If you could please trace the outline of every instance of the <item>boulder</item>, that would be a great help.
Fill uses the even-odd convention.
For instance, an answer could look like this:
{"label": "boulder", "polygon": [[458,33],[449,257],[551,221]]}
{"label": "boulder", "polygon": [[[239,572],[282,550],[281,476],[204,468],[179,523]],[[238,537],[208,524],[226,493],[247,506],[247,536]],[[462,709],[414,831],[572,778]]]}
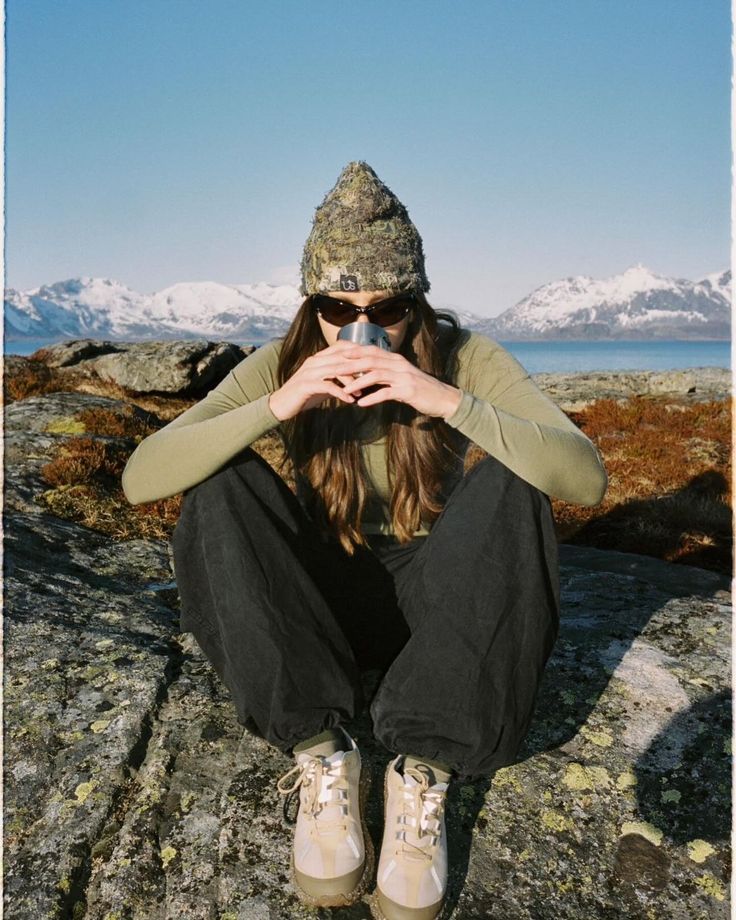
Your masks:
{"label": "boulder", "polygon": [[254,346],[239,346],[229,342],[215,342],[199,339],[188,341],[149,341],[137,343],[116,343],[92,340],[75,340],[49,346],[34,353],[30,358],[62,371],[67,370],[93,375],[135,393],[202,394],[220,382],[228,372],[254,350]]}
{"label": "boulder", "polygon": [[125,349],[126,345],[106,340],[81,339],[59,342],[39,349],[31,356],[33,360],[40,361],[50,367],[67,367],[103,354],[114,353]]}
{"label": "boulder", "polygon": [[732,379],[729,369],[714,367],[700,367],[680,370],[650,371],[606,371],[566,373],[540,373],[531,375],[534,382],[564,410],[577,412],[596,399],[627,399],[631,397],[671,397],[682,403],[725,399],[731,391]]}
{"label": "boulder", "polygon": [[229,343],[195,342],[164,343],[148,342],[130,346],[125,353],[109,354],[94,360],[94,370],[104,380],[113,382],[132,392],[201,393],[215,385],[249,353],[237,346]]}

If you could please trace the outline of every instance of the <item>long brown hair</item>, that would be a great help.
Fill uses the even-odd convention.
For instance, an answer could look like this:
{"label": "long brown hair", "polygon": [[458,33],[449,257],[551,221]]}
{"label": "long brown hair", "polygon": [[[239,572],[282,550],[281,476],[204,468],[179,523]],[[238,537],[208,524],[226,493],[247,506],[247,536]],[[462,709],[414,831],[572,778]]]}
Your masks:
{"label": "long brown hair", "polygon": [[[368,494],[367,475],[355,429],[354,407],[330,395],[317,407],[303,411],[281,424],[286,448],[283,464],[290,459],[298,482],[310,493],[310,512],[324,530],[332,533],[350,556],[358,545],[368,545],[360,525]],[[388,400],[378,405],[381,429],[386,435],[387,476],[391,490],[390,511],[395,537],[402,543],[409,541],[422,522],[432,523],[442,510],[441,491],[443,476],[458,459],[456,433],[442,418],[425,416],[406,404]],[[454,379],[453,358],[462,329],[454,313],[434,310],[422,292],[415,292],[416,299],[399,353],[420,369],[445,383]],[[289,379],[309,356],[327,347],[310,296],[305,297],[283,341],[277,370],[279,386]]]}

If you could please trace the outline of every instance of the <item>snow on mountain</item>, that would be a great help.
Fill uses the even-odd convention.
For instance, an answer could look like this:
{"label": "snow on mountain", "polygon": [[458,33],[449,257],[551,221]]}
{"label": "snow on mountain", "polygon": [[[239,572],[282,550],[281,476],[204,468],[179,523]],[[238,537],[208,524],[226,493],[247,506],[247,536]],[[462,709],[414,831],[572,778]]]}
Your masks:
{"label": "snow on mountain", "polygon": [[5,290],[5,327],[7,339],[89,337],[134,341],[155,338],[167,339],[200,337],[261,343],[286,331],[302,299],[296,287],[291,285],[249,284],[231,285],[212,282],[181,282],[151,294],[141,294],[117,282],[83,276],[28,291]]}
{"label": "snow on mountain", "polygon": [[[181,282],[150,294],[143,294],[113,280],[83,276],[25,291],[5,290],[5,335],[7,340],[42,339],[49,341],[85,337],[132,341],[153,339],[202,338],[259,344],[286,332],[302,300],[296,284],[225,284],[214,282]],[[494,319],[483,318],[461,308],[451,307],[465,326],[501,340],[524,340],[558,338],[726,338],[730,336],[731,270],[713,273],[695,281],[662,277],[639,264],[607,279],[596,279],[582,274],[544,284]]]}
{"label": "snow on mountain", "polygon": [[714,296],[719,296],[723,298],[730,307],[731,299],[731,270],[723,270],[725,271],[709,274],[694,284],[701,286],[705,289],[713,292]]}
{"label": "snow on mountain", "polygon": [[[8,341],[27,339],[46,339],[50,341],[66,338],[92,337],[131,341],[158,339],[204,338],[258,344],[285,334],[303,298],[295,284],[223,284],[215,282],[180,282],[150,294],[137,293],[119,282],[84,276],[28,291],[5,290],[5,334]],[[477,315],[457,308],[456,312],[463,324],[471,327],[482,321]]]}
{"label": "snow on mountain", "polygon": [[82,277],[42,286],[34,290],[21,292],[9,288],[5,293],[5,312],[6,334],[9,338],[40,337],[45,335],[84,336],[91,334],[102,335],[115,335],[117,331],[141,323],[141,296],[124,285],[104,279]]}
{"label": "snow on mountain", "polygon": [[496,339],[521,340],[560,338],[630,338],[729,338],[730,331],[731,270],[712,274],[695,282],[658,275],[640,263],[619,274],[602,280],[585,275],[569,277],[542,285],[499,316],[481,323],[479,330]]}

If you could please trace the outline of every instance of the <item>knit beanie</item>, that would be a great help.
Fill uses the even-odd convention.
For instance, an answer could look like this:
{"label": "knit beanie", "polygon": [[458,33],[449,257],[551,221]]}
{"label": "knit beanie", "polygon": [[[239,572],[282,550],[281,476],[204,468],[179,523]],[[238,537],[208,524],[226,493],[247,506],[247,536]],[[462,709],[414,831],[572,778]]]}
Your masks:
{"label": "knit beanie", "polygon": [[408,290],[428,291],[430,287],[425,271],[422,240],[405,207],[365,161],[352,161],[344,168],[335,184],[315,211],[312,229],[305,244],[301,264],[301,294],[335,291],[385,290],[395,293]]}

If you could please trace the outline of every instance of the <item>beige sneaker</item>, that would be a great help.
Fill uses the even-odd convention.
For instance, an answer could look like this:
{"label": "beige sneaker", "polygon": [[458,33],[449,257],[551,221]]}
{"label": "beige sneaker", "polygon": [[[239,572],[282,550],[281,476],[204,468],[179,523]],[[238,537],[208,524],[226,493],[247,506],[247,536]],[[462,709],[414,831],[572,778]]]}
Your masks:
{"label": "beige sneaker", "polygon": [[376,901],[384,920],[434,920],[442,908],[447,885],[448,864],[444,810],[448,782],[429,783],[433,773],[427,765],[404,766],[402,754],[388,764],[385,776],[385,824],[377,875]]}
{"label": "beige sneaker", "polygon": [[[277,785],[281,795],[288,795],[299,788],[299,804],[291,854],[292,876],[297,893],[302,901],[314,907],[348,906],[358,900],[367,888],[374,862],[373,846],[365,824],[364,817],[369,778],[355,742],[345,733],[350,748],[324,756],[309,750],[296,754],[296,765],[279,779]],[[291,787],[284,784],[295,773],[295,779]]]}

